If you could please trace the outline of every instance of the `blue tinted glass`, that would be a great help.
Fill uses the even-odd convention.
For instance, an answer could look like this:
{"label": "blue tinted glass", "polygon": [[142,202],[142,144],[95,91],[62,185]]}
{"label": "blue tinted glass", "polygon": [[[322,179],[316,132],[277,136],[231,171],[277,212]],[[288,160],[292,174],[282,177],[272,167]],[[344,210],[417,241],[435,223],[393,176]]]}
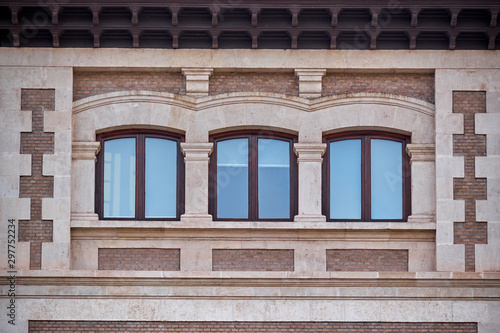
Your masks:
{"label": "blue tinted glass", "polygon": [[271,139],[258,139],[258,186],[259,218],[290,218],[290,142]]}
{"label": "blue tinted glass", "polygon": [[136,142],[135,138],[126,138],[104,141],[104,201],[104,209],[103,213],[106,218],[114,217],[119,218],[131,218],[135,217],[135,193],[136,171]]}
{"label": "blue tinted glass", "polygon": [[177,144],[175,141],[155,138],[146,138],[145,147],[145,218],[175,218],[177,213],[176,208],[177,180]]}
{"label": "blue tinted glass", "polygon": [[402,143],[388,140],[372,139],[371,142],[371,219],[402,219],[402,196],[403,192],[402,179]]}
{"label": "blue tinted glass", "polygon": [[330,219],[361,219],[361,139],[353,139],[331,142],[330,146]]}
{"label": "blue tinted glass", "polygon": [[249,203],[248,196],[248,139],[244,138],[240,139],[234,139],[217,142],[217,218],[248,218],[248,207]]}

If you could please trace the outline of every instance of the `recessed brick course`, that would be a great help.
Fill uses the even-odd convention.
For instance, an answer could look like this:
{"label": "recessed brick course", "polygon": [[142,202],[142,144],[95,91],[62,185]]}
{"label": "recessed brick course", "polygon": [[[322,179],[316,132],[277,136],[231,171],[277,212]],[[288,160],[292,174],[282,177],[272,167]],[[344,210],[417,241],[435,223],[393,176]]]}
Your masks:
{"label": "recessed brick course", "polygon": [[21,89],[21,111],[32,111],[32,132],[22,132],[21,137],[20,154],[31,154],[32,165],[31,172],[31,176],[20,176],[20,181],[19,194],[20,198],[30,198],[31,203],[30,210],[30,220],[19,220],[19,241],[24,242],[30,242],[30,269],[36,270],[41,268],[41,264],[42,242],[53,242],[53,222],[49,220],[42,220],[42,198],[53,198],[54,176],[43,176],[43,154],[54,154],[54,133],[44,132],[43,127],[44,111],[54,111],[55,107],[55,89]]}
{"label": "recessed brick course", "polygon": [[90,72],[77,72],[74,74],[73,93],[73,99],[74,101],[95,95],[112,92],[125,91],[132,91],[145,90],[159,92],[166,92],[184,95],[186,94],[185,87],[185,77],[179,72],[104,72],[100,71],[96,72],[92,71]]}
{"label": "recessed brick course", "polygon": [[298,78],[292,73],[257,73],[253,72],[245,73],[215,73],[210,77],[209,86],[209,95],[215,95],[224,93],[247,92],[252,92],[257,93],[261,92],[272,93],[277,93],[286,95],[297,96],[299,95]]}
{"label": "recessed brick course", "polygon": [[423,73],[328,73],[323,79],[322,96],[326,96],[357,93],[363,92],[368,93],[383,93],[411,97],[434,103],[434,75]]}
{"label": "recessed brick course", "polygon": [[294,250],[290,250],[248,249],[214,249],[212,252],[212,270],[215,271],[294,271]]}
{"label": "recessed brick course", "polygon": [[376,322],[219,322],[189,322],[185,321],[179,322],[163,322],[153,321],[149,322],[119,321],[29,321],[29,333],[54,332],[127,332],[131,333],[137,332],[229,332],[251,333],[258,332],[328,332],[361,333],[381,333],[394,332],[417,333],[478,333],[477,323],[398,323]]}
{"label": "recessed brick course", "polygon": [[487,222],[477,222],[476,217],[476,200],[487,200],[487,178],[475,178],[475,156],[486,156],[486,135],[479,135],[475,134],[475,113],[486,113],[486,93],[481,91],[453,91],[453,113],[462,113],[464,116],[464,134],[453,134],[453,146],[454,156],[464,156],[464,178],[454,178],[454,200],[465,200],[465,222],[454,222],[454,244],[465,244],[465,271],[470,272],[475,271],[475,244],[487,244]]}
{"label": "recessed brick course", "polygon": [[180,249],[146,248],[100,248],[98,251],[98,270],[132,270],[143,271],[147,270],[152,271],[180,271]]}
{"label": "recessed brick course", "polygon": [[326,251],[327,271],[408,271],[408,250],[384,250],[362,249],[328,249]]}

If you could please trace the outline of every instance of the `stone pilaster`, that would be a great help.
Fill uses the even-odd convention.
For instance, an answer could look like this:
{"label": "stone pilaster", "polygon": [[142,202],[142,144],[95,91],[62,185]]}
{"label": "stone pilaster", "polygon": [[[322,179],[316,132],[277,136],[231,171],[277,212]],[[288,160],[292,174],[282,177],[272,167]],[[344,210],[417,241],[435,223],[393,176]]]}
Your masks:
{"label": "stone pilaster", "polygon": [[298,222],[317,222],[326,221],[326,217],[321,214],[321,180],[323,155],[326,149],[326,144],[320,143],[294,143],[294,150],[298,157],[298,195],[299,212],[297,216],[293,219]]}
{"label": "stone pilaster", "polygon": [[411,168],[412,198],[412,214],[408,218],[408,222],[435,222],[435,216],[435,144],[408,144],[406,150],[410,157]]}
{"label": "stone pilaster", "polygon": [[100,142],[73,142],[72,147],[72,182],[71,186],[72,190],[71,207],[71,220],[97,220],[98,216],[95,212],[94,206],[95,190],[95,169],[96,155],[100,149]]}
{"label": "stone pilaster", "polygon": [[208,177],[209,157],[213,148],[213,143],[181,143],[181,148],[185,156],[185,213],[181,217],[181,221],[198,221],[203,220],[208,221],[212,221],[212,216],[208,212]]}

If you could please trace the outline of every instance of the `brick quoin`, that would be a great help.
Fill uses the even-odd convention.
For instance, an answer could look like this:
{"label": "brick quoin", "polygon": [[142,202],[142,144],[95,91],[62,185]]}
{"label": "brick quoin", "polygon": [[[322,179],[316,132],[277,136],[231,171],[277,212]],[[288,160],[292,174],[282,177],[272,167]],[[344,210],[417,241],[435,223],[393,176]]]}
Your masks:
{"label": "brick quoin", "polygon": [[143,271],[147,270],[152,271],[180,271],[180,249],[137,248],[100,248],[98,251],[98,270],[132,270]]}
{"label": "brick quoin", "polygon": [[471,272],[475,271],[475,244],[487,244],[487,222],[477,222],[476,217],[476,200],[487,200],[487,180],[484,178],[475,178],[475,156],[486,156],[486,135],[475,135],[475,113],[486,113],[486,93],[481,91],[453,91],[453,113],[462,113],[464,116],[464,134],[453,134],[453,148],[454,156],[464,156],[464,178],[454,178],[454,200],[465,200],[465,222],[454,222],[454,244],[465,244],[465,272]]}
{"label": "brick quoin", "polygon": [[364,92],[369,93],[383,93],[411,97],[434,103],[434,75],[423,73],[357,73],[328,73],[323,79],[323,83],[322,96],[327,96],[343,94],[348,94]]}
{"label": "brick quoin", "polygon": [[212,270],[215,271],[294,271],[294,250],[289,249],[283,250],[251,249],[214,249],[212,252]]}
{"label": "brick quoin", "polygon": [[327,271],[391,271],[395,272],[408,271],[408,250],[396,250],[350,249],[330,249],[326,251],[326,266]]}
{"label": "brick quoin", "polygon": [[179,72],[94,72],[78,72],[74,74],[73,93],[73,99],[74,101],[95,95],[112,92],[125,91],[136,91],[143,90],[159,92],[165,92],[185,95],[185,77]]}
{"label": "brick quoin", "polygon": [[19,220],[19,242],[30,242],[30,269],[35,270],[41,269],[42,242],[53,242],[53,221],[49,220],[42,220],[42,198],[53,198],[53,176],[43,176],[43,154],[54,154],[54,133],[44,132],[43,127],[44,111],[51,111],[55,110],[55,93],[54,89],[21,89],[21,111],[32,111],[32,132],[21,132],[21,154],[31,154],[32,164],[31,176],[20,176],[20,198],[30,198],[30,220]]}
{"label": "brick quoin", "polygon": [[210,77],[209,86],[209,94],[214,95],[226,93],[247,92],[260,93],[258,92],[273,93],[277,93],[286,95],[299,96],[298,78],[292,73],[259,73],[251,72],[249,73],[215,73]]}
{"label": "brick quoin", "polygon": [[396,323],[374,322],[184,322],[161,322],[155,321],[148,322],[118,321],[29,321],[29,333],[52,332],[64,333],[75,332],[126,332],[130,333],[139,332],[191,332],[195,333],[210,332],[238,332],[242,333],[267,332],[333,332],[356,333],[381,333],[394,332],[417,333],[478,333],[477,323]]}

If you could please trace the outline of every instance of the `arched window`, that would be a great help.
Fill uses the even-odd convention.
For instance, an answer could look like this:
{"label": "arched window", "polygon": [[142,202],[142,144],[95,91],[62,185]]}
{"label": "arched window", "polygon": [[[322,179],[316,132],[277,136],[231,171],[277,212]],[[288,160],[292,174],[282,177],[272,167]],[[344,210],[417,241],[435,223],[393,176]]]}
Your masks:
{"label": "arched window", "polygon": [[406,145],[409,141],[409,137],[393,133],[375,132],[347,132],[345,133],[338,133],[326,137],[327,149],[323,166],[323,204],[324,212],[329,221],[406,221],[410,213],[411,207],[411,190],[409,158],[406,153]]}
{"label": "arched window", "polygon": [[291,221],[296,213],[297,181],[297,173],[296,160],[293,150],[294,137],[288,135],[252,132],[238,133],[233,132],[212,137],[214,144],[214,151],[211,157],[211,168],[210,205],[212,214],[215,220],[246,220],[253,221],[264,220],[273,221],[277,220]]}
{"label": "arched window", "polygon": [[100,134],[97,139],[101,142],[101,150],[97,156],[96,177],[96,211],[101,219],[165,220],[179,220],[183,207],[184,168],[180,148],[181,137],[170,135],[160,131],[126,130]]}

